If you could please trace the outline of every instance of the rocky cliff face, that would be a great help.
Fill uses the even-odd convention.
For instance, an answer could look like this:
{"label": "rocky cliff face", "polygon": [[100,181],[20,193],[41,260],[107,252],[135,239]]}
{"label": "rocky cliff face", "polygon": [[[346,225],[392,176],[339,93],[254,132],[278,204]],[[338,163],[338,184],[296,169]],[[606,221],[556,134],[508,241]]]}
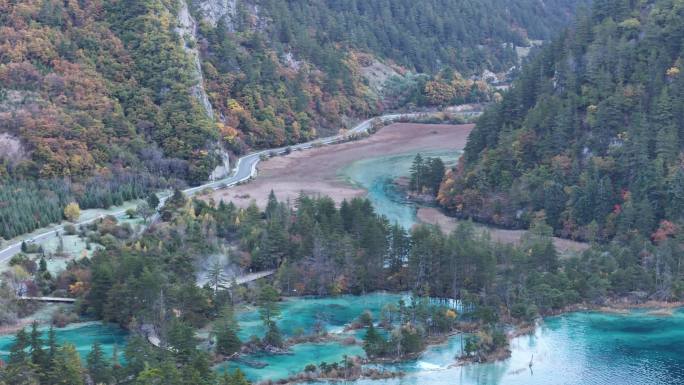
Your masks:
{"label": "rocky cliff face", "polygon": [[194,0],[194,4],[199,10],[203,18],[213,26],[215,26],[224,16],[231,32],[235,32],[235,19],[237,12],[237,0]]}
{"label": "rocky cliff face", "polygon": [[[213,109],[205,90],[204,85],[204,78],[199,53],[197,49],[196,39],[197,31],[197,26],[189,11],[187,2],[184,0],[179,0],[178,24],[177,31],[180,37],[184,49],[193,63],[196,80],[196,84],[192,87],[191,92],[193,95],[204,108],[208,116],[213,119],[214,117]],[[208,4],[214,1],[207,1]]]}

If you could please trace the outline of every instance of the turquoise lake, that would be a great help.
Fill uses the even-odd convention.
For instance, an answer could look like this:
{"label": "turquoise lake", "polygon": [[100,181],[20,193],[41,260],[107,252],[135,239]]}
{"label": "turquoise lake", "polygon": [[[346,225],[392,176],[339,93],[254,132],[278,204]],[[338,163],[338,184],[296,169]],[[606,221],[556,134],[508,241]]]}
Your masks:
{"label": "turquoise lake", "polygon": [[[281,316],[277,324],[283,334],[289,337],[299,333],[310,334],[315,327],[341,337],[356,337],[359,343],[364,331],[351,331],[344,334],[344,327],[355,320],[366,310],[370,311],[375,319],[379,319],[381,308],[388,303],[397,304],[400,299],[410,300],[408,296],[388,293],[373,293],[361,296],[346,295],[332,298],[291,298],[281,302]],[[365,356],[360,345],[345,345],[335,341],[324,343],[305,343],[294,346],[291,354],[274,356],[257,354],[246,357],[246,360],[269,364],[263,368],[255,368],[243,363],[229,362],[218,367],[218,371],[230,370],[239,367],[251,380],[278,379],[300,372],[307,364],[325,362],[331,363],[341,361],[345,355],[352,356],[356,355]],[[239,335],[244,342],[252,335],[263,336],[264,332],[257,308],[246,308],[236,314],[241,328]]]}
{"label": "turquoise lake", "polygon": [[[98,322],[84,322],[70,325],[63,328],[55,328],[58,343],[62,344],[67,342],[75,345],[82,359],[85,359],[95,341],[100,343],[106,357],[111,357],[116,345],[122,358],[127,333],[120,328],[114,325],[109,325]],[[14,341],[14,335],[0,335],[0,358],[5,360]],[[48,328],[42,327],[38,328],[43,332],[43,338],[47,340],[47,332]],[[27,333],[31,328],[26,328]]]}
{"label": "turquoise lake", "polygon": [[[365,385],[540,385],[556,384],[577,385],[592,384],[631,385],[654,384],[684,384],[684,312],[680,309],[671,316],[653,316],[639,310],[626,315],[579,312],[546,319],[534,335],[518,337],[511,342],[512,358],[501,362],[450,368],[454,356],[460,353],[461,336],[452,337],[446,344],[431,348],[417,360],[400,365],[385,366],[389,369],[400,369],[406,372],[406,376],[400,379],[375,381],[371,380],[351,381],[346,384]],[[327,382],[311,383],[321,385]]]}
{"label": "turquoise lake", "polygon": [[[409,176],[411,164],[417,153],[413,152],[382,157],[360,159],[341,170],[341,175],[354,185],[363,188],[368,192],[367,196],[378,213],[384,215],[393,223],[397,222],[405,228],[409,229],[415,224],[417,208],[415,204],[407,200],[403,193],[397,190],[392,181],[398,177]],[[461,151],[426,151],[420,153],[422,157],[440,157],[447,166],[454,164],[460,155]]]}
{"label": "turquoise lake", "polygon": [[[358,385],[532,385],[563,384],[572,385],[595,384],[625,385],[658,384],[684,384],[684,310],[679,309],[670,316],[649,315],[645,310],[633,311],[626,315],[580,312],[547,318],[533,335],[515,338],[512,342],[512,358],[501,362],[449,368],[461,351],[461,336],[454,336],[442,345],[430,347],[419,359],[396,365],[384,365],[387,370],[402,370],[407,374],[404,378],[378,381],[364,380],[346,383]],[[342,332],[345,324],[354,321],[363,310],[370,310],[377,317],[382,306],[407,297],[397,294],[374,293],[362,296],[342,296],[335,298],[310,298],[288,299],[282,303],[282,316],[278,324],[286,335],[292,335],[303,329],[306,334],[316,325],[341,337],[353,336],[360,340],[365,331]],[[345,345],[334,341],[325,343],[303,343],[292,348],[292,354],[273,356],[247,356],[248,360],[268,364],[263,368],[254,368],[242,363],[230,362],[217,367],[218,372],[239,367],[253,380],[279,379],[302,370],[307,364],[340,361],[346,355],[364,355],[360,345]],[[91,322],[77,324],[57,330],[58,341],[74,343],[84,359],[95,340],[100,342],[109,357],[115,345],[123,349],[126,333],[114,326]],[[256,309],[246,308],[238,313],[243,340],[263,333]],[[5,358],[13,340],[13,336],[0,336],[0,357]],[[328,384],[322,381],[313,385]]]}
{"label": "turquoise lake", "polygon": [[[512,357],[501,362],[460,367],[450,367],[461,352],[461,336],[453,336],[445,344],[430,347],[419,359],[396,365],[383,365],[386,370],[402,370],[407,374],[404,378],[378,381],[366,380],[345,382],[358,385],[421,385],[425,384],[464,385],[535,385],[558,384],[578,385],[589,384],[684,384],[684,310],[679,309],[671,316],[654,316],[641,309],[624,315],[589,312],[578,312],[547,318],[532,335],[515,338],[511,344]],[[301,328],[308,331],[318,322],[324,329],[342,336],[354,336],[360,341],[365,331],[343,333],[343,325],[354,320],[365,308],[377,315],[383,304],[398,301],[400,295],[376,293],[358,297],[346,296],[330,299],[289,299],[283,303],[283,319],[278,323],[285,334],[291,335]],[[340,361],[344,355],[364,355],[359,345],[349,346],[334,342],[320,344],[308,343],[295,346],[291,355],[273,356],[255,355],[246,357],[250,361],[268,364],[263,368],[255,368],[243,363],[230,362],[219,367],[219,371],[240,367],[251,380],[281,379],[302,370],[307,364]],[[255,309],[239,314],[243,336],[262,333]],[[323,385],[327,382],[313,383]]]}

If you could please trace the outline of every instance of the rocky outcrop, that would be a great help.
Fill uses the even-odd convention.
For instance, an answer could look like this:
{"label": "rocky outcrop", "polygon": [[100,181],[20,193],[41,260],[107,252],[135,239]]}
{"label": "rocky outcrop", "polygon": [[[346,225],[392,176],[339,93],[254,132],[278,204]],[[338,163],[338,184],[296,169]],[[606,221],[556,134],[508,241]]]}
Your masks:
{"label": "rocky outcrop", "polygon": [[231,171],[230,164],[230,156],[225,150],[221,149],[219,155],[221,159],[219,164],[214,170],[209,177],[210,181],[218,180],[226,177],[230,175]]}
{"label": "rocky outcrop", "polygon": [[183,47],[193,64],[196,79],[196,83],[191,89],[192,94],[203,107],[208,116],[213,119],[214,117],[213,109],[205,90],[202,69],[199,52],[197,48],[196,39],[197,26],[195,21],[190,14],[186,0],[179,0],[178,23],[176,30],[181,40]]}
{"label": "rocky outcrop", "polygon": [[20,139],[7,133],[0,133],[0,159],[5,161],[12,165],[16,164],[23,160],[27,159],[27,153],[22,144],[21,143]]}
{"label": "rocky outcrop", "polygon": [[395,68],[380,61],[372,55],[366,54],[357,54],[361,75],[366,79],[371,90],[377,94],[380,94],[383,90],[389,79],[396,77],[403,77]]}
{"label": "rocky outcrop", "polygon": [[194,0],[194,4],[200,12],[204,20],[208,22],[213,26],[216,26],[219,21],[224,17],[228,27],[231,32],[235,32],[235,19],[237,12],[237,0]]}

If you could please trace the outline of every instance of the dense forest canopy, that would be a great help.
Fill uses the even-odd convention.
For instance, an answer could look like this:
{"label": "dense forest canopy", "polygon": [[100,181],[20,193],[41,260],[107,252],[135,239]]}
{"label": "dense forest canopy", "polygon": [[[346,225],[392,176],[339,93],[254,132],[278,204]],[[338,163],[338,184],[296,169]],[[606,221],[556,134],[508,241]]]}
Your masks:
{"label": "dense forest canopy", "polygon": [[648,1],[606,0],[596,2],[591,12],[580,15],[573,28],[549,45],[527,65],[519,79],[501,102],[488,110],[481,118],[470,136],[462,162],[443,183],[439,200],[455,214],[506,226],[525,227],[536,217],[543,216],[558,235],[585,240],[606,240],[635,233],[648,240],[663,220],[681,223],[684,210],[684,77],[680,73],[683,68],[684,7],[680,1]]}
{"label": "dense forest canopy", "polygon": [[517,64],[517,57],[513,46],[528,46],[528,39],[545,40],[556,34],[559,26],[567,23],[577,6],[584,2],[563,0],[545,1],[455,0],[438,0],[416,1],[407,0],[351,1],[322,0],[310,1],[299,0],[291,1],[261,0],[257,2],[274,21],[273,26],[269,31],[271,39],[316,62],[323,58],[316,57],[318,47],[333,47],[338,44],[381,56],[418,72],[433,72],[449,67],[467,74],[484,69],[503,71]]}
{"label": "dense forest canopy", "polygon": [[486,111],[471,134],[461,163],[448,173],[441,185],[438,199],[452,214],[510,227],[525,227],[532,223],[546,222],[557,235],[594,242],[594,247],[583,256],[598,269],[589,284],[602,291],[665,299],[677,298],[682,292],[682,231],[684,207],[684,77],[681,73],[684,37],[684,4],[680,1],[664,0],[648,1],[604,0],[595,2],[592,12],[579,16],[574,27],[550,44],[526,66],[521,76],[501,102]]}
{"label": "dense forest canopy", "polygon": [[[497,63],[511,65],[517,60],[511,51],[505,60],[503,43],[523,45],[528,32],[531,38],[547,38],[552,27],[566,18],[573,2],[558,1],[538,9],[537,4],[505,4],[452,1],[445,4],[402,2],[255,2],[237,2],[236,20],[207,24],[191,2],[200,23],[196,37],[180,36],[179,19],[184,3],[163,0],[64,3],[48,0],[1,2],[2,48],[0,63],[2,117],[3,141],[21,147],[14,159],[4,159],[4,174],[79,177],[91,175],[100,167],[116,164],[132,167],[140,166],[141,146],[150,141],[158,144],[166,156],[186,160],[189,166],[180,176],[191,181],[203,180],[211,163],[211,144],[222,135],[229,140],[244,133],[246,145],[276,145],[316,136],[315,123],[341,124],[338,115],[365,115],[375,108],[366,97],[351,49],[373,53],[419,71],[436,71],[448,65],[467,73],[485,67],[495,69],[502,67],[488,60],[497,57]],[[223,115],[217,128],[188,90],[199,80],[187,48],[199,45],[210,100]],[[282,59],[284,52],[292,52],[298,65],[290,69]],[[338,45],[353,40],[351,47]],[[494,46],[498,53],[487,52]]]}
{"label": "dense forest canopy", "polygon": [[[128,224],[109,217],[78,228],[79,235],[100,246],[92,256],[71,261],[65,270],[53,275],[48,271],[40,250],[28,250],[12,259],[12,271],[4,273],[3,298],[12,299],[18,287],[26,289],[29,295],[64,295],[79,299],[72,311],[119,324],[133,332],[124,353],[126,364],[100,357],[101,372],[93,369],[94,356],[84,368],[69,350],[72,346],[48,347],[54,355],[69,354],[72,370],[57,360],[26,353],[38,351],[36,339],[20,331],[6,367],[0,368],[0,377],[14,385],[23,376],[45,385],[55,383],[41,379],[50,373],[72,373],[73,384],[81,383],[83,376],[101,376],[103,383],[117,383],[134,377],[138,383],[149,377],[171,384],[231,384],[230,380],[218,377],[210,368],[212,360],[245,349],[264,352],[287,345],[274,320],[280,316],[279,295],[309,295],[334,296],[347,293],[358,294],[381,290],[412,293],[415,302],[405,308],[400,302],[393,313],[410,321],[398,325],[382,320],[378,326],[392,331],[387,339],[369,326],[363,344],[369,357],[406,357],[402,354],[421,352],[429,336],[447,333],[459,322],[477,323],[496,336],[495,346],[506,343],[501,323],[530,322],[540,315],[561,311],[574,304],[595,305],[632,295],[682,300],[681,279],[658,272],[679,265],[684,255],[678,246],[682,239],[664,239],[649,248],[637,250],[639,254],[660,255],[662,262],[638,264],[629,248],[604,250],[597,246],[578,256],[560,257],[553,244],[551,227],[538,220],[519,245],[498,244],[466,222],[448,235],[435,226],[418,225],[409,232],[376,213],[368,200],[356,198],[336,206],[332,198],[300,196],[295,202],[279,202],[272,193],[263,212],[253,204],[241,210],[231,203],[190,200],[177,190],[160,211],[160,220],[140,235]],[[202,263],[219,255],[227,256],[229,265],[247,272],[275,268],[276,273],[258,288],[230,286],[223,265]],[[240,304],[258,305],[266,334],[241,342],[232,308]],[[442,308],[425,306],[428,296],[460,299],[464,305],[458,317]],[[210,327],[217,343],[199,347],[195,330]],[[11,319],[27,303],[12,301],[0,310],[1,319]],[[142,338],[153,330],[165,349],[157,349]],[[197,286],[203,269],[209,274],[205,285]],[[370,324],[372,320],[360,313],[359,322]],[[307,331],[307,336],[316,338],[316,331]]]}

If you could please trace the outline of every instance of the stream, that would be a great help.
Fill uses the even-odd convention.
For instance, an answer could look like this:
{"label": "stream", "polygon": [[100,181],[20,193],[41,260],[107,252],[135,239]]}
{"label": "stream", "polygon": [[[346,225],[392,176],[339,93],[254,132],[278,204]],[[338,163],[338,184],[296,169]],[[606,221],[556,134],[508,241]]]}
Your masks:
{"label": "stream", "polygon": [[[412,163],[417,153],[412,152],[403,154],[372,158],[367,158],[356,161],[341,170],[340,174],[350,183],[367,191],[367,197],[372,203],[378,213],[386,216],[391,223],[397,223],[409,230],[416,222],[417,205],[406,198],[393,182],[397,177],[409,177]],[[440,157],[447,168],[455,164],[462,152],[456,150],[450,151],[440,150],[442,151],[424,151],[420,153],[423,158],[432,157]]]}

